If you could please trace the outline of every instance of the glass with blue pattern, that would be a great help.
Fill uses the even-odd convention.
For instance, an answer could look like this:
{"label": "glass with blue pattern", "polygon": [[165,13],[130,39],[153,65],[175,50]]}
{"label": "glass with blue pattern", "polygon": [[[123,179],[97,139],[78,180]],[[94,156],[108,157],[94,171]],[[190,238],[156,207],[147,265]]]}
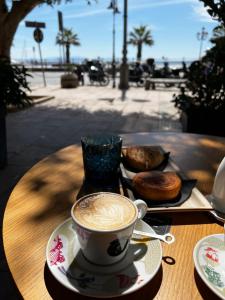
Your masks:
{"label": "glass with blue pattern", "polygon": [[86,180],[101,184],[113,182],[118,179],[119,168],[121,157],[122,137],[115,135],[97,135],[93,136],[85,136],[81,138],[82,149],[83,155],[83,162],[84,166],[85,180]]}

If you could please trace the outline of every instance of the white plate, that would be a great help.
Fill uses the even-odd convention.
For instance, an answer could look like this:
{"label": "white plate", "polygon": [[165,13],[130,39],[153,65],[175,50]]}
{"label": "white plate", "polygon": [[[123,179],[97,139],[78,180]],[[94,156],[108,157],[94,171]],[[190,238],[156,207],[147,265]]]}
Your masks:
{"label": "white plate", "polygon": [[225,249],[224,234],[216,234],[207,236],[200,240],[196,245],[194,249],[193,256],[196,269],[199,275],[208,287],[218,296],[222,299],[225,299]]}
{"label": "white plate", "polygon": [[[46,254],[48,267],[55,278],[63,285],[69,289],[82,295],[100,298],[105,297],[117,297],[131,293],[139,289],[149,282],[155,275],[160,268],[162,257],[162,249],[159,240],[149,240],[142,242],[132,240],[125,258],[121,262],[108,266],[98,266],[90,263],[85,259],[81,253],[79,244],[75,233],[72,227],[72,219],[70,218],[56,228],[50,237],[47,245]],[[142,221],[137,224],[136,228],[143,231],[154,232],[149,225]]]}
{"label": "white plate", "polygon": [[[186,201],[181,204],[177,206],[157,207],[151,207],[149,203],[149,209],[148,209],[150,213],[173,212],[194,211],[212,211],[213,209],[211,205],[204,195],[195,187],[194,187],[190,196]],[[182,171],[171,158],[169,158],[168,163],[164,171],[173,171],[178,172],[180,176],[184,179],[186,179],[186,177],[183,173]],[[122,163],[120,167],[122,174],[122,176],[126,179],[128,179],[132,180],[132,179],[136,173],[130,171],[125,168],[123,164]],[[137,200],[136,199],[132,190],[130,189],[126,189],[126,193],[127,192],[130,199],[135,200]],[[161,149],[165,152],[163,148]]]}

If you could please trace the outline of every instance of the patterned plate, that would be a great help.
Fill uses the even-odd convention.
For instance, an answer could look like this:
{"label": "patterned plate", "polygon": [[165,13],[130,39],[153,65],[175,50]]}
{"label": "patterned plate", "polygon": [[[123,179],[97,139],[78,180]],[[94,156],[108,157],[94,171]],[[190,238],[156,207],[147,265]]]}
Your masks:
{"label": "patterned plate", "polygon": [[[82,255],[76,235],[72,227],[72,219],[70,218],[56,228],[52,234],[48,242],[46,251],[47,263],[50,270],[54,277],[64,286],[74,291],[83,295],[100,298],[105,297],[116,297],[131,293],[139,289],[149,282],[155,275],[160,267],[162,256],[162,249],[159,240],[144,240],[144,242],[132,240],[125,258],[121,262],[108,266],[99,266],[89,263]],[[154,232],[149,225],[141,221],[136,225],[136,229],[150,232]]]}
{"label": "patterned plate", "polygon": [[218,296],[222,299],[225,299],[225,247],[224,234],[216,234],[205,237],[199,241],[196,245],[194,249],[193,256],[196,269],[199,275],[208,287]]}

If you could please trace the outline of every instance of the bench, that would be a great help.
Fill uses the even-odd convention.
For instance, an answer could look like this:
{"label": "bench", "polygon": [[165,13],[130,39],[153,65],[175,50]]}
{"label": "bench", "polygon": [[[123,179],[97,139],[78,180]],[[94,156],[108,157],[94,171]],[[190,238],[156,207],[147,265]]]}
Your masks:
{"label": "bench", "polygon": [[175,78],[150,78],[148,77],[145,82],[145,89],[147,90],[152,89],[154,90],[157,84],[163,84],[167,87],[176,86],[180,87],[182,85],[186,83],[187,79]]}

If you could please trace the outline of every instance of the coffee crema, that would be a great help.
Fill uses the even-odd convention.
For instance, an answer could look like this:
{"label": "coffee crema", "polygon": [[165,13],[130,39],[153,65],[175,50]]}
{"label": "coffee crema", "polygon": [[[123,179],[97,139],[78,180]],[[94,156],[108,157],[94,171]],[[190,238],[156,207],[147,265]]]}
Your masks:
{"label": "coffee crema", "polygon": [[116,230],[125,227],[131,223],[135,219],[136,215],[136,210],[134,205],[124,197],[119,195],[105,194],[100,194],[85,198],[76,205],[73,210],[73,214],[76,220],[84,227],[96,230]]}

